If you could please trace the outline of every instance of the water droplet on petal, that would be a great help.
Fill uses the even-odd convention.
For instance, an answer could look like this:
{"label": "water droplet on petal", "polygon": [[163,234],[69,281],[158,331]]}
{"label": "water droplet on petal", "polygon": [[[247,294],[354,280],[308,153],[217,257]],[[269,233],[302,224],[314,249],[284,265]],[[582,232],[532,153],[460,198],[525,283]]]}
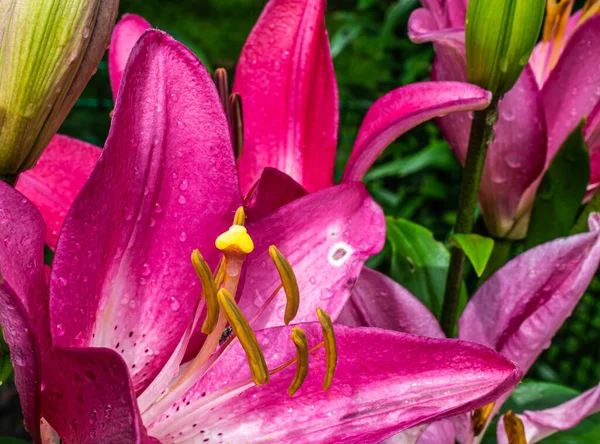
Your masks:
{"label": "water droplet on petal", "polygon": [[179,240],[182,242],[186,241],[187,237],[187,236],[186,232],[181,232],[179,236]]}

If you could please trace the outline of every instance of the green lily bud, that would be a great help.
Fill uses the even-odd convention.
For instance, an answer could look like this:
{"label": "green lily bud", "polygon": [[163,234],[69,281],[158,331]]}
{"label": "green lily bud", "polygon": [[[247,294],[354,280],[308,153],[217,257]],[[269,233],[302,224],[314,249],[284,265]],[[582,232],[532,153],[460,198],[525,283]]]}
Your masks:
{"label": "green lily bud", "polygon": [[545,0],[470,0],[468,5],[466,25],[466,46],[468,77],[469,82],[488,90],[497,95],[502,95],[509,91],[515,84],[528,61],[540,34],[544,14]]}
{"label": "green lily bud", "polygon": [[33,167],[95,71],[107,47],[118,11],[119,0],[1,0],[0,6],[0,176],[9,177]]}

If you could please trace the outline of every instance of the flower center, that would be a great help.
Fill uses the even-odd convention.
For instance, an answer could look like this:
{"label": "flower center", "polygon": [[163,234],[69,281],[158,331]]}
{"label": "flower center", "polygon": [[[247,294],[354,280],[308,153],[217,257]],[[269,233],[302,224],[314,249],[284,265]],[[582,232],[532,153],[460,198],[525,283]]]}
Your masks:
{"label": "flower center", "polygon": [[522,420],[517,416],[510,410],[504,415],[504,427],[508,440],[508,444],[527,444],[526,436],[524,430],[524,426]]}

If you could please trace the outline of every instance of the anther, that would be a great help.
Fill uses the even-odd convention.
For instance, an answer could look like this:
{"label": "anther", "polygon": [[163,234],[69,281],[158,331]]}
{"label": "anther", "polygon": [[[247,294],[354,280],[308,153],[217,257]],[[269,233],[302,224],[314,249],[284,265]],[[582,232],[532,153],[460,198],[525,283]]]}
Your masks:
{"label": "anther", "polygon": [[218,291],[217,296],[220,306],[226,318],[240,342],[247,356],[248,361],[252,378],[256,385],[261,385],[269,382],[269,372],[262,351],[254,333],[246,319],[235,302],[230,292],[223,288]]}
{"label": "anther", "polygon": [[600,0],[587,0],[582,10],[582,14],[580,19],[579,24],[581,24],[588,19],[600,13]]}
{"label": "anther", "polygon": [[238,225],[232,225],[228,231],[218,236],[215,242],[216,247],[220,250],[229,253],[246,255],[253,251],[254,247],[254,244],[245,227]]}
{"label": "anther", "polygon": [[233,93],[229,98],[229,121],[231,137],[234,153],[236,158],[240,157],[242,153],[244,140],[244,125],[243,120],[242,99],[240,93]]}
{"label": "anther", "polygon": [[485,428],[485,427],[494,407],[495,403],[493,402],[481,408],[474,411],[472,415],[471,419],[474,435],[477,436],[481,434]]}
{"label": "anther", "polygon": [[226,270],[227,265],[225,257],[223,256],[220,261],[217,270],[214,275],[214,279],[216,288],[219,289],[223,283],[225,278]]}
{"label": "anther", "polygon": [[201,331],[206,334],[212,333],[218,321],[219,311],[219,305],[217,299],[217,288],[208,264],[204,260],[198,249],[192,251],[191,259],[195,270],[202,285],[202,290],[205,296],[207,313]]}
{"label": "anther", "polygon": [[285,257],[275,246],[269,246],[269,253],[278,272],[285,292],[287,301],[284,316],[284,322],[287,325],[294,319],[298,311],[300,300],[299,290],[297,280],[294,271]]}
{"label": "anther", "polygon": [[215,72],[214,77],[214,81],[222,104],[225,111],[226,115],[229,115],[229,101],[228,103],[229,95],[229,91],[227,71],[223,68],[218,68]]}
{"label": "anther", "polygon": [[527,444],[526,437],[522,420],[509,409],[504,416],[504,427],[508,440],[508,444]]}
{"label": "anther", "polygon": [[326,312],[319,308],[317,308],[316,313],[322,328],[324,338],[326,358],[326,367],[325,376],[323,384],[323,390],[327,391],[331,385],[337,363],[337,352],[336,341],[333,328],[333,324],[330,317]]}
{"label": "anther", "polygon": [[288,395],[293,396],[302,385],[305,380],[308,373],[308,355],[309,357],[308,343],[305,332],[297,326],[292,329],[292,340],[296,347],[296,373],[288,389]]}
{"label": "anther", "polygon": [[240,206],[236,211],[234,218],[233,225],[245,226],[246,216],[245,211],[243,206]]}

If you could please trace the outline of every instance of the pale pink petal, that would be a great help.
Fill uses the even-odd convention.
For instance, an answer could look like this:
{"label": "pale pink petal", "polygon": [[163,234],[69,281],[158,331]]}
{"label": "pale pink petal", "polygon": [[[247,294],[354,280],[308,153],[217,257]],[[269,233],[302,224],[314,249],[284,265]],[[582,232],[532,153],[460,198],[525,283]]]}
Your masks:
{"label": "pale pink petal", "polygon": [[367,113],[359,131],[354,147],[343,176],[342,181],[359,181],[387,146],[405,132],[430,119],[446,114],[455,112],[482,109],[489,105],[491,98],[490,93],[478,87],[466,83],[452,82],[422,82],[401,87],[387,94],[374,103]]}
{"label": "pale pink petal", "polygon": [[409,38],[416,43],[422,43],[434,41],[441,41],[464,42],[464,26],[452,27],[448,27],[444,25],[440,25],[434,14],[430,11],[424,8],[419,8],[414,11],[409,18],[408,29]]}
{"label": "pale pink petal", "polygon": [[336,321],[344,325],[375,327],[428,337],[441,338],[445,337],[435,317],[420,301],[407,290],[390,278],[379,272],[364,267],[354,287],[350,298]]}
{"label": "pale pink petal", "polygon": [[452,420],[447,419],[445,420],[437,421],[426,428],[417,441],[417,444],[455,444],[455,431]]}
{"label": "pale pink petal", "polygon": [[181,339],[200,293],[200,286],[190,261],[190,253],[198,247],[211,266],[215,266],[218,256],[213,240],[231,225],[236,208],[241,204],[233,154],[227,124],[214,83],[206,70],[189,50],[162,32],[147,30],[134,48],[123,79],[110,133],[101,157],[66,218],[53,263],[50,292],[50,307],[54,344],[65,347],[100,346],[118,350],[128,364],[136,391],[143,389],[161,369]]}
{"label": "pale pink petal", "polygon": [[548,128],[548,164],[571,132],[575,129],[582,119],[590,114],[600,99],[600,52],[596,50],[600,44],[600,16],[596,16],[589,19],[574,32],[556,66],[550,74],[542,90],[542,95]]}
{"label": "pale pink petal", "polygon": [[152,27],[145,19],[140,16],[133,14],[125,14],[119,22],[115,26],[113,31],[109,48],[108,63],[110,80],[113,93],[113,98],[116,100],[117,95],[123,74],[130,54],[135,44],[144,31]]}
{"label": "pale pink petal", "polygon": [[[301,322],[314,319],[316,307],[321,307],[336,319],[350,295],[350,291],[368,257],[380,251],[385,241],[385,222],[381,208],[370,198],[363,184],[355,183],[335,186],[300,198],[259,220],[248,224],[248,231],[255,243],[255,251],[246,259],[246,282],[239,304],[247,317],[252,318],[281,282],[268,252],[269,245],[274,245],[286,256],[296,275],[300,291],[300,306],[294,322]],[[282,324],[286,300],[282,290],[253,326],[258,329]]]}
{"label": "pale pink petal", "polygon": [[99,444],[119,443],[128,444],[159,443],[154,439],[148,437],[140,416],[132,384],[124,361],[116,352],[103,348],[63,349],[54,347],[44,360],[44,378],[45,386],[42,394],[43,416],[65,442]]}
{"label": "pale pink petal", "polygon": [[274,168],[266,167],[263,171],[259,179],[244,200],[244,206],[246,211],[246,215],[249,220],[256,220],[269,214],[281,207],[307,194],[307,191],[298,183],[288,175]]}
{"label": "pale pink petal", "polygon": [[584,134],[587,146],[590,152],[591,161],[590,182],[591,185],[597,185],[600,180],[600,101],[598,103],[588,117],[588,120],[584,128]]}
{"label": "pale pink petal", "polygon": [[[600,262],[600,214],[594,212],[590,217],[591,232],[555,240],[536,247],[518,256],[489,278],[470,300],[459,321],[459,337],[489,346],[515,362],[525,373],[544,349],[548,347],[553,336],[570,315],[587,288]],[[505,399],[496,403],[497,410]]]}
{"label": "pale pink petal", "polygon": [[101,149],[95,146],[76,139],[60,135],[55,135],[34,168],[20,175],[16,188],[35,204],[42,214],[46,223],[46,242],[51,249],[55,249],[58,236],[67,213],[76,197],[91,173],[101,153]]}
{"label": "pale pink petal", "polygon": [[444,6],[445,10],[446,23],[446,27],[453,29],[459,29],[465,27],[466,14],[467,6],[466,0],[447,0]]}
{"label": "pale pink petal", "polygon": [[[250,378],[246,356],[237,342],[227,349],[211,370],[185,397],[185,401],[175,404],[161,421],[150,426],[150,433],[166,442],[169,438],[221,440],[225,442],[268,441],[282,443],[376,443],[398,432],[426,422],[462,413],[486,404],[514,386],[522,374],[511,362],[485,347],[456,340],[430,339],[377,329],[352,328],[336,325],[335,330],[339,358],[333,382],[328,392],[323,392],[322,387],[325,365],[325,355],[323,347],[311,354],[308,377],[296,395],[288,397],[287,388],[295,372],[293,365],[272,376],[270,383],[260,387],[238,384]],[[295,356],[295,349],[289,338],[290,327],[280,327],[257,332],[257,337],[263,348],[268,365],[271,369]],[[322,341],[321,326],[317,323],[300,325],[306,332],[310,348]]]}
{"label": "pale pink petal", "polygon": [[242,190],[246,193],[259,178],[264,167],[272,166],[286,173],[311,192],[332,185],[338,123],[338,102],[337,89],[324,18],[325,0],[271,0],[267,5],[244,46],[237,67],[233,91],[241,94],[244,118],[244,147],[239,163]]}
{"label": "pale pink petal", "polygon": [[[600,384],[578,396],[558,406],[540,411],[525,411],[521,414],[517,415],[523,422],[527,443],[536,443],[557,432],[567,430],[574,427],[587,417],[600,411]],[[497,438],[499,444],[508,444],[503,421],[503,416],[498,423]]]}

